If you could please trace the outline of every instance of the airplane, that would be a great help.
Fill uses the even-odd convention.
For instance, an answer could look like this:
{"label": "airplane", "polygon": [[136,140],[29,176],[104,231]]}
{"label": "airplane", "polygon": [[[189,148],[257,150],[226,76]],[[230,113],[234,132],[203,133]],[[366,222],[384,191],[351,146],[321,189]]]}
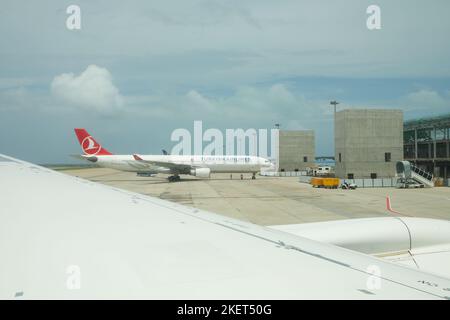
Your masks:
{"label": "airplane", "polygon": [[151,176],[158,173],[169,174],[168,180],[171,182],[180,181],[180,174],[196,176],[200,178],[209,178],[211,173],[252,173],[252,179],[255,179],[256,173],[263,169],[271,171],[275,169],[274,164],[269,160],[261,157],[251,156],[217,155],[170,155],[163,149],[163,155],[114,155],[102,146],[83,128],[75,128],[74,130],[84,154],[81,157],[102,167],[110,168],[125,171],[137,172],[138,176]]}
{"label": "airplane", "polygon": [[265,227],[198,209],[82,179],[0,154],[0,193],[2,197],[0,215],[0,257],[0,299],[247,299],[450,299],[450,222],[432,219],[392,217],[333,221],[298,225]]}

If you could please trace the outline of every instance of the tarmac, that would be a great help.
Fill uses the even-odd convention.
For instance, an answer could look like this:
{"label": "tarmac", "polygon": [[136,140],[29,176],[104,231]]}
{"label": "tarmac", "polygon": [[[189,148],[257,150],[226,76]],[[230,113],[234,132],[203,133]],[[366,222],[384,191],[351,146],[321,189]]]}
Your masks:
{"label": "tarmac", "polygon": [[386,210],[386,197],[390,196],[393,209],[405,216],[432,218],[450,220],[450,187],[443,187],[416,189],[374,188],[362,188],[355,190],[329,189],[313,188],[311,185],[299,182],[298,177],[266,177],[257,175],[256,180],[252,180],[250,174],[244,174],[244,179],[240,180],[240,174],[233,174],[233,179],[230,179],[230,174],[213,174],[210,179],[200,179],[190,176],[183,176],[180,182],[167,182],[167,175],[158,175],[154,177],[138,177],[136,173],[119,171],[103,168],[85,168],[87,169],[65,170],[61,172],[100,183],[190,206],[261,225],[293,224],[355,218],[396,216]]}

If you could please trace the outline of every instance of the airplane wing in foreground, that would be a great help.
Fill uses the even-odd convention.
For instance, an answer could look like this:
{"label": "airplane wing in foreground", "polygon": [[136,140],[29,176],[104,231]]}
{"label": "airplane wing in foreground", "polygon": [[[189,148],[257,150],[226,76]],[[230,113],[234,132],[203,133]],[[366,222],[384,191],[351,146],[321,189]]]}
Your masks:
{"label": "airplane wing in foreground", "polygon": [[450,280],[354,251],[298,236],[173,203],[73,177],[5,156],[0,155],[0,238],[0,298],[108,299],[112,298],[181,299],[423,299],[449,298],[450,294]]}

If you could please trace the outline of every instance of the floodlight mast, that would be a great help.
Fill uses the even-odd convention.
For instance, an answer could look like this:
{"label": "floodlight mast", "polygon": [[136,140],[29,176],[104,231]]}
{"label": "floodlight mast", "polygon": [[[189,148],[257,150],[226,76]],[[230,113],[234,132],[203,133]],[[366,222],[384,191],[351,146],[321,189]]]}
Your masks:
{"label": "floodlight mast", "polygon": [[[330,100],[330,105],[333,105],[334,107],[334,141],[336,138],[336,111],[337,105],[340,103],[335,100],[331,101]],[[334,151],[334,157],[336,163],[336,144],[335,142]]]}
{"label": "floodlight mast", "polygon": [[336,115],[336,108],[339,103],[340,102],[335,101],[331,101],[330,104],[331,105],[335,106],[334,107],[334,115]]}

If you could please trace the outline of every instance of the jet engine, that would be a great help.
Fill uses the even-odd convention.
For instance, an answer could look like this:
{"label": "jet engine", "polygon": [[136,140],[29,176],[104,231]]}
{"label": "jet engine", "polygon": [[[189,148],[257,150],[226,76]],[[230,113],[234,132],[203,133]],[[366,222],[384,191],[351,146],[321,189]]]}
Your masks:
{"label": "jet engine", "polygon": [[194,168],[196,169],[191,169],[190,174],[194,176],[196,176],[202,178],[209,178],[211,170],[209,169],[211,168]]}

